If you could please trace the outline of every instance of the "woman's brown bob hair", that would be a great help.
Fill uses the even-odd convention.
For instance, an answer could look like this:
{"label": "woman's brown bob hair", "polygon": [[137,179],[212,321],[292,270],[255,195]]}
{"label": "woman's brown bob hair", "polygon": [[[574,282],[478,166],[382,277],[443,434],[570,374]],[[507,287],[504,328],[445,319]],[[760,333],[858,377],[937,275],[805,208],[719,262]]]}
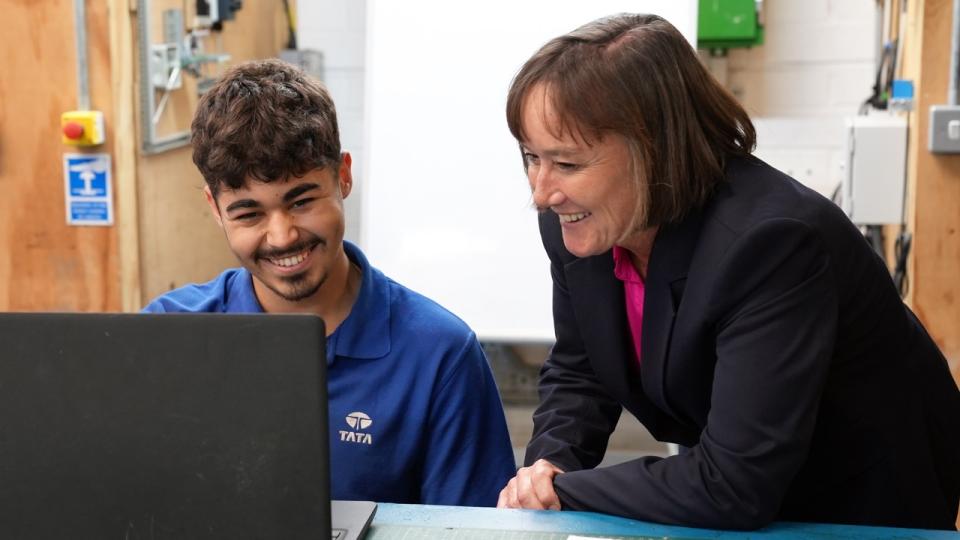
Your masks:
{"label": "woman's brown bob hair", "polygon": [[691,210],[702,207],[721,178],[727,156],[749,154],[755,146],[755,130],[744,108],[705,70],[696,53],[675,26],[655,15],[622,14],[596,20],[547,43],[524,64],[512,83],[507,100],[507,120],[511,132],[521,144],[526,140],[522,119],[526,98],[536,86],[545,85],[550,102],[562,120],[554,135],[570,134],[589,144],[611,133],[624,136],[633,152],[633,172],[640,192],[633,230],[681,220]]}
{"label": "woman's brown bob hair", "polygon": [[269,182],[302,176],[311,170],[340,164],[341,150],[336,112],[332,99],[322,84],[313,80],[298,68],[278,60],[264,60],[241,64],[229,71],[202,96],[192,123],[193,160],[215,197],[223,186],[233,189],[243,187],[248,178]]}

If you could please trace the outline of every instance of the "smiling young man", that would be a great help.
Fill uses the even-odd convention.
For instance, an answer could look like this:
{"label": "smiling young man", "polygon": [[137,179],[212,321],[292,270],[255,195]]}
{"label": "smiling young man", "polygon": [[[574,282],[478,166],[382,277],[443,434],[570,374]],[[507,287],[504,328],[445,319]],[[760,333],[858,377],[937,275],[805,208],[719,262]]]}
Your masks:
{"label": "smiling young man", "polygon": [[514,474],[515,467],[499,396],[479,343],[466,324],[436,303],[394,282],[372,267],[358,247],[344,240],[344,200],[352,190],[351,155],[341,151],[335,108],[326,90],[294,67],[276,60],[245,63],[228,72],[200,101],[192,126],[193,159],[206,181],[206,199],[241,267],[227,270],[208,283],[185,286],[158,297],[144,309],[149,312],[316,313],[326,323],[330,428],[331,489],[333,498],[449,505],[493,506],[501,486]]}

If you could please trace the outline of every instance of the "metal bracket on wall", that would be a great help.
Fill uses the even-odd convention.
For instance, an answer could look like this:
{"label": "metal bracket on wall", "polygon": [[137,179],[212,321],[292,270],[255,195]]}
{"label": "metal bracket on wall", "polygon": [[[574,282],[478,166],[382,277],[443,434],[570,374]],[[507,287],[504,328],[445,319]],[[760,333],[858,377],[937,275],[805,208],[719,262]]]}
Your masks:
{"label": "metal bracket on wall", "polygon": [[[155,154],[189,144],[190,134],[188,130],[180,131],[160,138],[157,133],[157,123],[162,110],[156,99],[154,80],[158,76],[153,43],[150,34],[150,0],[138,0],[138,38],[140,62],[140,98],[142,149],[145,154]],[[165,103],[169,93],[180,79],[180,68],[178,63],[169,73],[158,74],[168,81],[161,103]],[[173,36],[165,36],[168,44],[177,47],[177,57],[179,61],[179,48],[182,44],[182,11],[177,31],[181,34],[181,39],[177,39]],[[165,14],[165,34],[170,33],[176,23],[176,17]]]}

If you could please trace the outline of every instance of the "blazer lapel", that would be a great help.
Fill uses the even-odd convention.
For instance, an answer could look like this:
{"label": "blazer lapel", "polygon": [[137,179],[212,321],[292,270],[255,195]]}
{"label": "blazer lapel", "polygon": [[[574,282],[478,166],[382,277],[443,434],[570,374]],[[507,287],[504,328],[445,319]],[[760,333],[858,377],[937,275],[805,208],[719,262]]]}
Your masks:
{"label": "blazer lapel", "polygon": [[608,253],[604,255],[577,259],[567,264],[565,270],[572,302],[576,313],[585,315],[578,318],[581,334],[595,370],[617,397],[626,396],[629,392],[628,380],[631,374],[631,363],[628,354],[630,344],[624,305],[624,295],[622,283],[614,276],[612,255]]}
{"label": "blazer lapel", "polygon": [[665,391],[665,379],[673,328],[682,297],[690,264],[702,224],[702,217],[698,212],[691,215],[678,224],[661,226],[655,239],[646,277],[643,322],[641,341],[641,372],[644,391],[655,404],[675,418],[681,418],[671,406]]}
{"label": "blazer lapel", "polygon": [[612,397],[623,404],[656,436],[662,436],[664,423],[662,414],[643,393],[640,371],[637,367],[626,316],[623,284],[615,277],[612,253],[573,260],[565,265],[565,274],[572,304],[577,315],[582,339],[597,377],[605,385]]}

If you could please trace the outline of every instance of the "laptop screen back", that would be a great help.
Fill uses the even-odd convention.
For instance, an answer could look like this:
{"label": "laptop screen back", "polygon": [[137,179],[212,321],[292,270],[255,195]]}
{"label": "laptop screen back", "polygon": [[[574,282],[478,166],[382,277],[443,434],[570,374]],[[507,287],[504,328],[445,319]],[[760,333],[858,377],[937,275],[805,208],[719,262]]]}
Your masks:
{"label": "laptop screen back", "polygon": [[0,315],[0,536],[8,538],[313,538],[330,529],[324,328],[321,318],[303,315],[147,314],[7,314]]}

